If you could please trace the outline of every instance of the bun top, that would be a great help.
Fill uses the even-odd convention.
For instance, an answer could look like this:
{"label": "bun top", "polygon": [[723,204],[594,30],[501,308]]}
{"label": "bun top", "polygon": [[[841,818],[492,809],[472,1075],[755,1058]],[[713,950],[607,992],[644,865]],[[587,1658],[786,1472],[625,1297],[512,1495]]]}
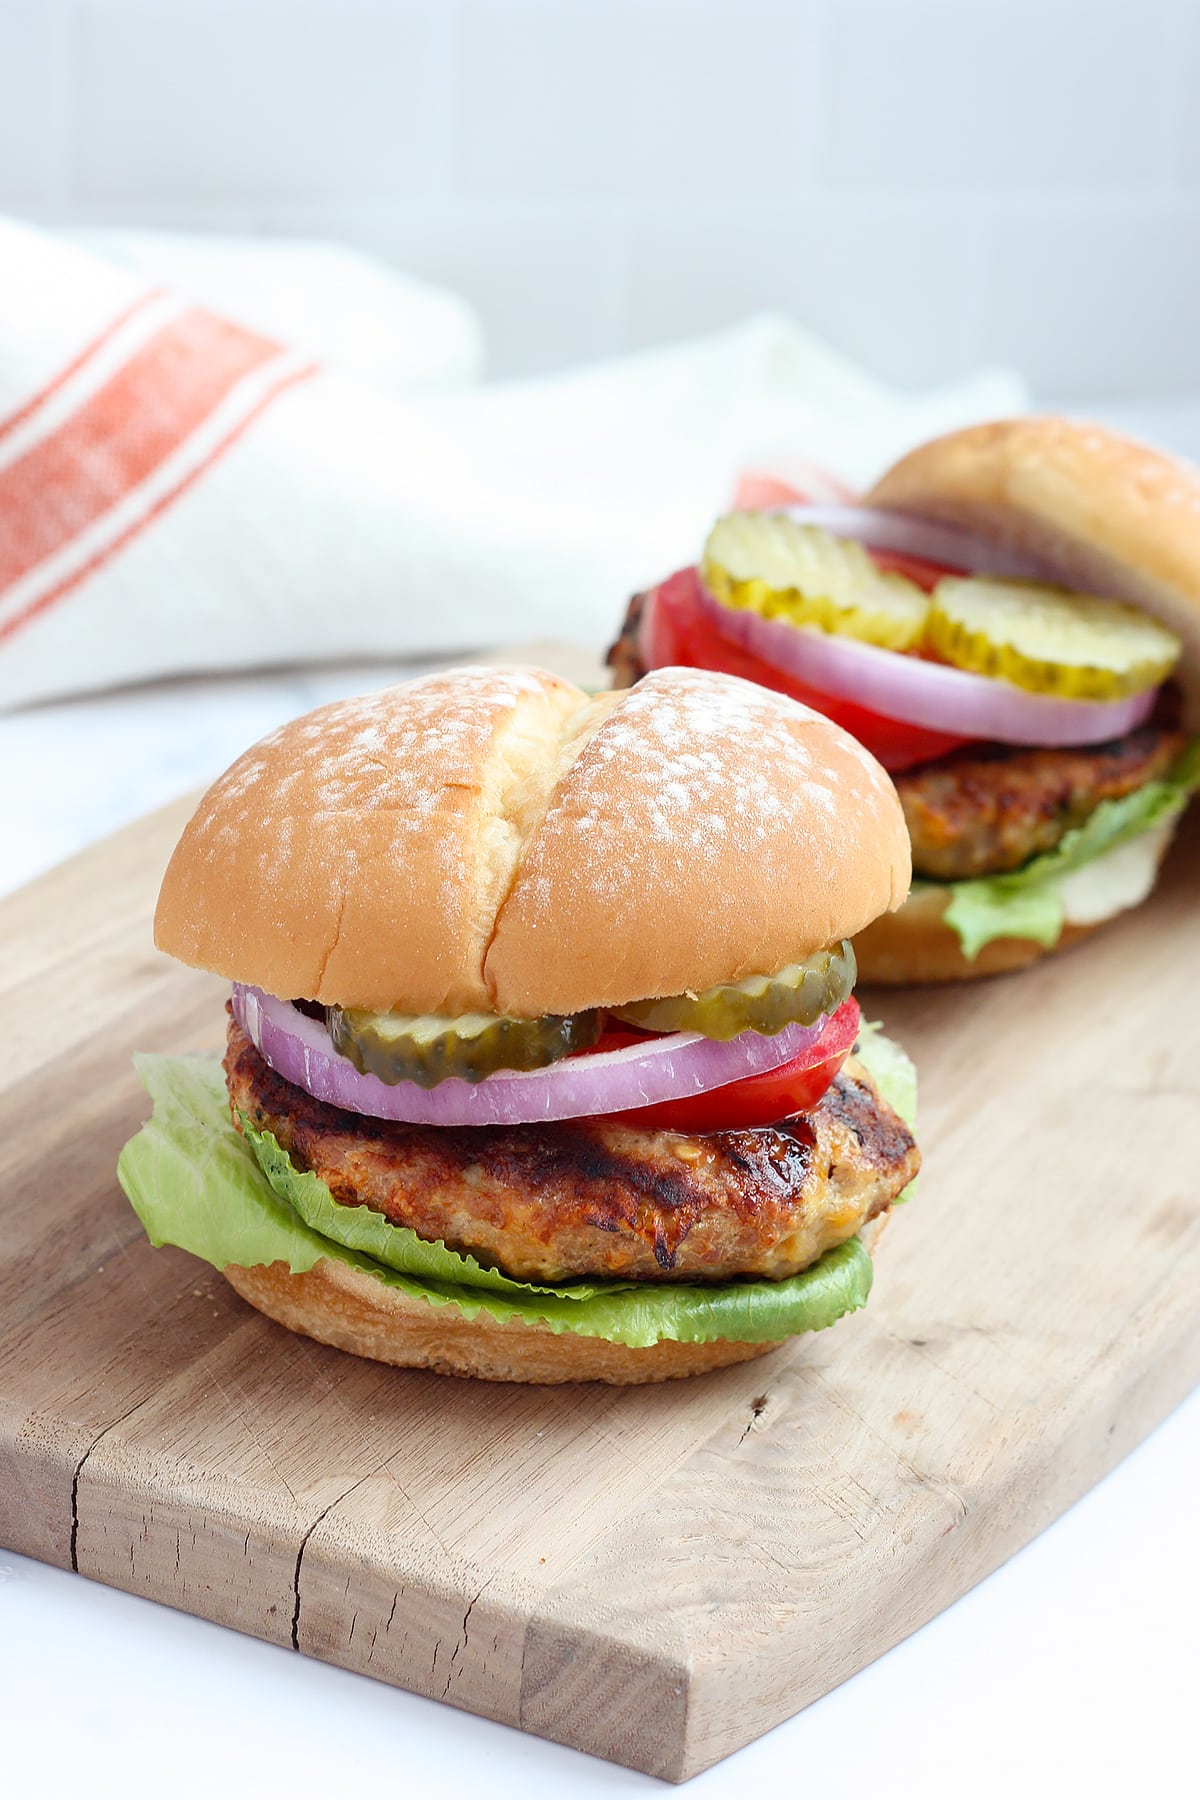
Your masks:
{"label": "bun top", "polygon": [[1157,617],[1184,640],[1179,678],[1189,699],[1190,725],[1200,725],[1200,469],[1098,426],[1045,416],[1001,421],[961,430],[931,441],[903,458],[877,482],[863,503],[960,525],[1006,546],[1032,553],[1062,585],[1129,601]]}
{"label": "bun top", "polygon": [[544,670],[476,667],[426,677],[395,689],[323,707],[278,729],[239,759],[207,792],[170,860],[158,901],[154,941],[182,961],[284,996],[386,1011],[457,1013],[476,1008],[529,1017],[660,996],[777,970],[901,905],[910,882],[909,840],[895,789],[879,764],[845,731],[798,703],[735,678],[685,669],[656,670],[633,689],[590,697]]}

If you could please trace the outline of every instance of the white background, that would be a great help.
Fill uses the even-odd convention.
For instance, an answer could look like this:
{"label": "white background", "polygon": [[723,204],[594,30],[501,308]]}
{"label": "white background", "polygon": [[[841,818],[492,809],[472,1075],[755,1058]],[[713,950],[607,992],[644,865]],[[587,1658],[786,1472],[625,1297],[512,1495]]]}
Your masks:
{"label": "white background", "polygon": [[[1027,372],[1039,398],[1104,410],[1195,451],[1200,441],[1200,218],[1200,6],[1186,0],[345,0],[0,0],[0,207],[48,222],[338,237],[461,291],[480,308],[493,373],[535,372],[724,324],[769,305],[786,310],[884,377],[912,386],[953,378],[986,359]],[[1195,1401],[1056,1527],[966,1600],[834,1695],[694,1784],[698,1795],[1074,1796],[1195,1794],[1200,1402]],[[0,1552],[0,1794],[458,1794],[547,1796],[661,1793],[659,1785]],[[218,766],[297,696],[223,687],[171,740],[161,718],[178,697],[45,710],[0,722],[4,768],[24,771],[0,812],[0,887]]]}
{"label": "white background", "polygon": [[1191,0],[0,0],[0,207],[48,220],[338,236],[463,292],[481,309],[494,373],[539,370],[724,324],[769,305],[789,312],[884,377],[912,385],[948,379],[985,360],[1014,363],[1046,398],[1080,401],[1200,389],[1200,8]]}

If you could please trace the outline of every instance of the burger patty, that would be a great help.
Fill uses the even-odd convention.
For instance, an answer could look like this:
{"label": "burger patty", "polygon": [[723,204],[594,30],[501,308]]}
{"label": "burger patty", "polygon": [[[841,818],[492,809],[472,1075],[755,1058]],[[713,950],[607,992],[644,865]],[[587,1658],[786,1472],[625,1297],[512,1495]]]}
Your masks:
{"label": "burger patty", "polygon": [[316,1173],[340,1204],[368,1206],[427,1240],[441,1242],[517,1279],[552,1282],[594,1277],[665,1281],[718,1281],[740,1277],[784,1278],[803,1269],[888,1207],[917,1171],[920,1156],[908,1129],[875,1089],[865,1068],[851,1059],[814,1110],[773,1127],[694,1135],[632,1127],[596,1118],[515,1127],[439,1128],[378,1121],[319,1102],[271,1071],[237,1021],[230,1019],[225,1067],[235,1125],[241,1113],[259,1130],[272,1133],[298,1168]]}
{"label": "burger patty", "polygon": [[641,625],[647,594],[640,591],[631,598],[618,636],[606,654],[606,663],[613,672],[613,688],[631,688],[647,671],[642,659],[640,647]]}
{"label": "burger patty", "polygon": [[[911,837],[914,875],[941,880],[967,879],[1015,871],[1033,857],[1054,850],[1068,831],[1083,823],[1104,800],[1123,797],[1164,774],[1181,755],[1188,740],[1175,726],[1172,703],[1168,698],[1152,722],[1105,744],[1074,748],[1043,749],[979,743],[893,775]],[[620,634],[606,655],[616,687],[633,685],[646,672],[640,656],[640,626],[646,595],[632,597]]]}
{"label": "burger patty", "polygon": [[1015,870],[1035,856],[1055,849],[1069,830],[1083,823],[1104,800],[1123,797],[1166,773],[1182,753],[1187,741],[1183,733],[1169,726],[1149,723],[1118,739],[1100,745],[1057,749],[1019,748],[991,744],[971,746],[893,776],[912,840],[914,874],[945,880],[965,879]]}

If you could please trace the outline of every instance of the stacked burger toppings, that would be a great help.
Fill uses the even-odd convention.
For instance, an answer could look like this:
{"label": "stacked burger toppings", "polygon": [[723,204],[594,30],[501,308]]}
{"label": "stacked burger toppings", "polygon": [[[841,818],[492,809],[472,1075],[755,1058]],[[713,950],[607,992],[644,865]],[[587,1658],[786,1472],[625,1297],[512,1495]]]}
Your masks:
{"label": "stacked burger toppings", "polygon": [[882,479],[864,507],[806,507],[729,515],[712,530],[700,561],[634,601],[610,658],[618,684],[666,665],[701,666],[747,677],[805,702],[843,724],[893,772],[910,833],[915,877],[912,898],[897,918],[872,926],[856,944],[863,974],[877,980],[941,979],[1013,966],[1145,898],[1185,799],[1200,781],[1200,749],[1182,730],[1178,676],[1193,677],[1200,663],[1200,478],[1172,460],[1063,420],[1026,420],[959,433],[914,452]]}
{"label": "stacked burger toppings", "polygon": [[509,1380],[652,1380],[743,1359],[863,1304],[871,1279],[862,1233],[900,1197],[916,1173],[911,1065],[859,1016],[851,938],[905,897],[909,876],[907,835],[893,786],[877,762],[835,724],[786,698],[712,672],[661,671],[628,693],[587,694],[537,669],[474,669],[436,676],[298,719],[247,753],[206,795],[166,870],[155,926],[159,947],[233,982],[224,1075],[206,1059],[142,1058],[156,1115],[122,1155],[121,1178],[151,1237],[204,1255],[264,1312],[305,1333],[381,1359]]}

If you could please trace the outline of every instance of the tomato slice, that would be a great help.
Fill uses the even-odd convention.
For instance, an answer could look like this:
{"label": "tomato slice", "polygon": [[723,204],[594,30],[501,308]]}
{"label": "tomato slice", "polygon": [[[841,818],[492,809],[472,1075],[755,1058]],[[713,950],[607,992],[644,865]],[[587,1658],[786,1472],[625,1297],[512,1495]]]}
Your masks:
{"label": "tomato slice", "polygon": [[932,592],[938,582],[948,576],[957,577],[968,575],[970,571],[956,568],[903,552],[868,547],[868,552],[877,567],[884,571],[903,575],[927,592]]}
{"label": "tomato slice", "polygon": [[[796,1114],[809,1111],[823,1095],[849,1055],[859,1031],[861,1016],[857,1002],[851,997],[829,1019],[819,1038],[804,1052],[778,1068],[704,1093],[606,1116],[626,1124],[698,1134],[771,1125]],[[597,1049],[619,1047],[606,1036]]]}
{"label": "tomato slice", "polygon": [[722,636],[700,610],[698,577],[694,567],[677,572],[655,590],[643,641],[650,666],[678,666],[702,668],[739,676],[797,699],[842,726],[879,759],[886,769],[897,771],[941,756],[970,740],[889,718],[811,687]]}

